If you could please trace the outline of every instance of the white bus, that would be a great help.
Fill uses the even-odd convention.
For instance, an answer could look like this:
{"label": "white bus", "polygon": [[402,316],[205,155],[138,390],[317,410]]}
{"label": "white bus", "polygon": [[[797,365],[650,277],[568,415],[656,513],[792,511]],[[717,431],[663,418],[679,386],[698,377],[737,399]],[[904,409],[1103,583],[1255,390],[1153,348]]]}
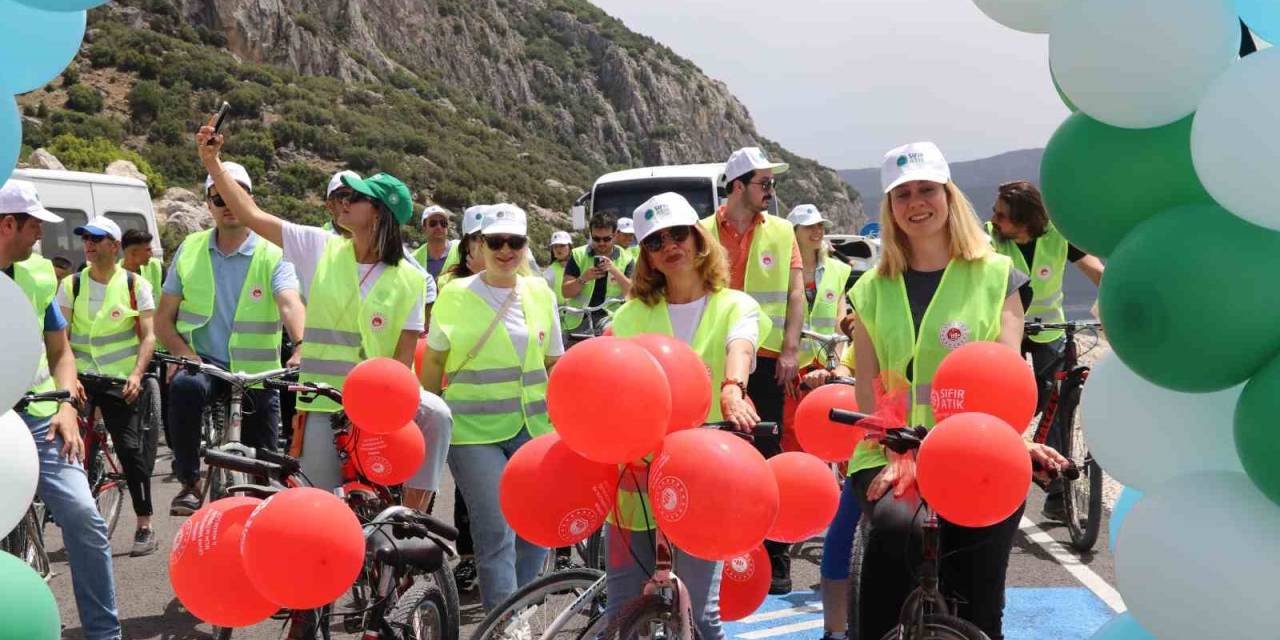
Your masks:
{"label": "white bus", "polygon": [[124,231],[135,229],[148,231],[153,236],[152,245],[155,257],[163,259],[163,251],[152,203],[146,183],[138,179],[82,172],[36,169],[18,169],[13,171],[12,178],[33,182],[45,208],[63,218],[65,222],[57,224],[44,223],[39,251],[45,258],[66,257],[74,267],[85,262],[83,244],[73,233],[74,229],[96,218],[107,217],[113,221]]}

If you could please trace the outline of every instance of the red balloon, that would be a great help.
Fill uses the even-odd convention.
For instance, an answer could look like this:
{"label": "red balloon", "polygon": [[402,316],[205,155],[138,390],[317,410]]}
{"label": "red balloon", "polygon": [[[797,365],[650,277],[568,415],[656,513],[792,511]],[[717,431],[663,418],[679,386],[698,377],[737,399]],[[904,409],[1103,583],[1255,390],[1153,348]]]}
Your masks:
{"label": "red balloon", "polygon": [[613,328],[611,325],[607,327],[606,327],[602,333],[601,335],[606,336],[612,336],[614,335]]}
{"label": "red balloon", "polygon": [[182,525],[175,537],[169,560],[169,576],[172,587],[180,602],[196,617],[209,624],[225,627],[242,627],[258,623],[270,617],[279,607],[261,595],[252,585],[241,562],[241,539],[246,520],[262,500],[246,497],[228,497],[208,504],[191,515]]}
{"label": "red balloon", "polygon": [[334,601],[349,589],[362,568],[365,549],[363,531],[357,518],[344,502],[329,492],[309,487],[297,487],[281,491],[258,506],[245,524],[241,547],[244,570],[257,591],[280,607],[295,609],[314,609]]}
{"label": "red balloon", "polygon": [[652,465],[649,482],[649,496],[656,523],[677,547],[694,556],[709,560],[724,560],[749,551],[759,545],[773,525],[779,510],[779,488],[763,457],[749,444],[735,435],[713,429],[689,429],[670,434],[663,442],[663,450]]}
{"label": "red balloon", "polygon": [[520,447],[508,461],[500,481],[499,492],[501,509],[510,526],[524,539],[537,545],[552,548],[569,546],[586,539],[600,528],[614,505],[619,475],[617,466],[594,462],[580,456],[565,444],[557,434],[549,433],[537,437]]}
{"label": "red balloon", "polygon": [[418,339],[415,348],[415,355],[414,362],[415,364],[414,373],[421,373],[423,366],[423,360],[425,352],[427,348],[427,338],[424,336]]}
{"label": "red balloon", "polygon": [[868,432],[862,428],[833,422],[828,419],[829,409],[836,408],[856,411],[858,407],[853,386],[842,384],[828,384],[815,389],[804,397],[797,408],[794,421],[797,439],[804,450],[826,462],[845,462],[850,459],[858,443]]}
{"label": "red balloon", "polygon": [[788,452],[769,458],[767,463],[778,484],[780,498],[778,516],[767,536],[769,540],[792,543],[805,541],[826,529],[831,522],[838,508],[840,490],[831,469],[819,459],[809,454],[800,452]]}
{"label": "red balloon", "polygon": [[645,348],[658,362],[664,370],[672,395],[672,410],[667,432],[696,427],[705,423],[711,407],[712,386],[709,369],[689,346],[676,338],[660,334],[643,334],[628,338]]}
{"label": "red balloon", "polygon": [[370,434],[358,429],[351,439],[351,445],[357,467],[364,476],[374,482],[384,485],[397,485],[409,480],[416,472],[425,458],[426,450],[425,440],[419,427],[414,421],[389,434]]}
{"label": "red balloon", "polygon": [[967,527],[984,527],[998,523],[1012,515],[1025,500],[1032,475],[1031,461],[1023,439],[1005,422],[997,417],[981,413],[963,413],[951,417],[937,424],[923,441],[917,456],[917,481],[921,495],[940,516],[951,523]]}
{"label": "red balloon", "polygon": [[346,377],[342,387],[344,411],[355,426],[367,433],[384,434],[394,432],[413,419],[418,410],[420,384],[410,369],[400,362],[391,358],[379,357],[364,361],[355,366]]}
{"label": "red balloon", "polygon": [[767,552],[762,545],[746,553],[736,556],[725,561],[722,569],[720,593],[720,617],[722,621],[735,621],[752,614],[766,599],[771,580],[771,563]]}
{"label": "red balloon", "polygon": [[944,358],[937,368],[931,383],[931,402],[936,423],[959,413],[976,412],[991,414],[1003,420],[1021,433],[1030,423],[1036,411],[1037,399],[1037,385],[1034,373],[1017,351],[996,342],[972,342],[953,351]]}
{"label": "red balloon", "polygon": [[670,421],[672,404],[670,390],[661,366],[643,347],[631,341],[613,337],[596,337],[577,344],[558,361],[550,376],[547,394],[549,419],[566,444],[579,454],[593,461],[609,464],[622,464],[637,460],[649,453],[660,443]]}

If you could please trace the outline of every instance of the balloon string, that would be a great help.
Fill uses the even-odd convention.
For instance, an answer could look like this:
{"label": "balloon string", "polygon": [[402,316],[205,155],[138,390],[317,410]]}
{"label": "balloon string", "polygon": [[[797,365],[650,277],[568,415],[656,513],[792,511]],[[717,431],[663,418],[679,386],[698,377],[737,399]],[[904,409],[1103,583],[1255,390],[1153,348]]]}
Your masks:
{"label": "balloon string", "polygon": [[[617,537],[622,543],[635,564],[651,578],[656,570],[656,566],[651,570],[646,568],[631,545],[631,531],[622,526],[622,520],[621,505],[616,500],[613,508],[614,526],[610,529],[618,533]],[[631,484],[635,486],[642,499],[647,500],[645,493],[639,486],[638,480],[629,465],[621,465],[619,476],[615,489],[615,495],[621,492],[624,477],[630,474]],[[650,546],[656,549],[656,541],[652,532],[654,526],[649,521],[648,509],[642,510],[647,532],[650,538]],[[611,560],[612,551],[606,554],[606,564]],[[646,462],[646,470],[650,463]]]}

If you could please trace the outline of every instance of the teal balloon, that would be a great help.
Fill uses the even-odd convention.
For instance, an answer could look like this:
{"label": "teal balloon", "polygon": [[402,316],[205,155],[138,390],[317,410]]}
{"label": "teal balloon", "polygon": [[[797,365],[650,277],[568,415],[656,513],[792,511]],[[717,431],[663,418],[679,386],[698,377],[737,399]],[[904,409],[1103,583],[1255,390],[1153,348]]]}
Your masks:
{"label": "teal balloon", "polygon": [[1235,0],[1237,11],[1247,26],[1264,39],[1273,43],[1280,42],[1280,3],[1275,0]]}
{"label": "teal balloon", "polygon": [[1095,255],[1107,257],[1134,227],[1158,213],[1181,204],[1213,201],[1197,177],[1191,158],[1190,144],[1191,118],[1153,129],[1125,129],[1106,125],[1082,113],[1076,113],[1066,119],[1054,134],[1046,147],[1041,164],[1041,186],[1046,207],[1057,228],[1077,246]]}
{"label": "teal balloon", "polygon": [[0,95],[0,184],[7,180],[15,167],[20,152],[22,135],[21,120],[15,99],[11,96],[5,95]]}
{"label": "teal balloon", "polygon": [[0,0],[0,20],[6,25],[4,37],[0,39],[0,85],[7,94],[20,94],[40,88],[58,76],[77,54],[85,32],[86,16],[85,11],[47,11],[11,0]]}
{"label": "teal balloon", "polygon": [[1135,504],[1144,496],[1141,491],[1128,487],[1124,487],[1113,508],[1109,524],[1109,549],[1114,553],[1120,529],[1126,517]]}
{"label": "teal balloon", "polygon": [[108,0],[14,0],[15,2],[36,8],[51,11],[60,11],[64,12],[75,11],[82,11],[106,4]]}
{"label": "teal balloon", "polygon": [[38,574],[15,556],[0,551],[0,640],[56,640],[61,637],[60,619],[55,599],[48,586]]}
{"label": "teal balloon", "polygon": [[1280,449],[1280,430],[1277,426],[1277,418],[1280,414],[1280,358],[1277,358],[1256,374],[1245,387],[1236,407],[1234,422],[1234,436],[1236,449],[1246,473],[1261,492],[1274,502],[1280,504]]}
{"label": "teal balloon", "polygon": [[1092,636],[1090,640],[1157,640],[1141,624],[1128,613],[1124,613],[1115,617],[1102,627]]}
{"label": "teal balloon", "polygon": [[[1100,310],[1113,350],[1130,369],[1150,382],[1179,392],[1198,393],[1222,390],[1243,383],[1270,362],[1280,348],[1280,233],[1249,224],[1218,206],[1201,204],[1178,207],[1159,215],[1135,228],[1112,254],[1100,290]],[[1150,186],[1136,180],[1133,189],[1151,194]]]}

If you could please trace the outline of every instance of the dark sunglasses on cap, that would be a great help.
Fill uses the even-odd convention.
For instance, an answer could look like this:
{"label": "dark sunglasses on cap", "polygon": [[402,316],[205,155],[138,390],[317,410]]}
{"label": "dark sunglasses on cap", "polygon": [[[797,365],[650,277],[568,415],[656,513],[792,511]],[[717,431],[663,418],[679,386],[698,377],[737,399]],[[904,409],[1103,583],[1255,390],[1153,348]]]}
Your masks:
{"label": "dark sunglasses on cap", "polygon": [[354,190],[347,188],[338,188],[328,196],[327,200],[345,200],[350,197]]}
{"label": "dark sunglasses on cap", "polygon": [[603,236],[596,236],[592,235],[591,240],[596,243],[605,243],[613,240],[613,235]]}
{"label": "dark sunglasses on cap", "polygon": [[86,242],[91,243],[97,243],[107,239],[108,236],[102,235],[90,234],[86,233],[81,235],[82,239]]}
{"label": "dark sunglasses on cap", "polygon": [[491,250],[498,251],[505,245],[515,251],[519,251],[524,249],[527,243],[528,237],[511,235],[491,235],[483,237],[486,246]]}
{"label": "dark sunglasses on cap", "polygon": [[653,252],[661,251],[668,237],[675,244],[679,244],[685,241],[691,235],[691,227],[687,226],[675,226],[655,232],[646,237],[641,243],[644,249]]}
{"label": "dark sunglasses on cap", "polygon": [[439,218],[431,218],[426,221],[425,225],[430,228],[440,227],[441,228],[447,228],[448,224],[447,220]]}
{"label": "dark sunglasses on cap", "polygon": [[208,198],[210,203],[217,207],[225,207],[226,203],[221,195],[209,195]]}

